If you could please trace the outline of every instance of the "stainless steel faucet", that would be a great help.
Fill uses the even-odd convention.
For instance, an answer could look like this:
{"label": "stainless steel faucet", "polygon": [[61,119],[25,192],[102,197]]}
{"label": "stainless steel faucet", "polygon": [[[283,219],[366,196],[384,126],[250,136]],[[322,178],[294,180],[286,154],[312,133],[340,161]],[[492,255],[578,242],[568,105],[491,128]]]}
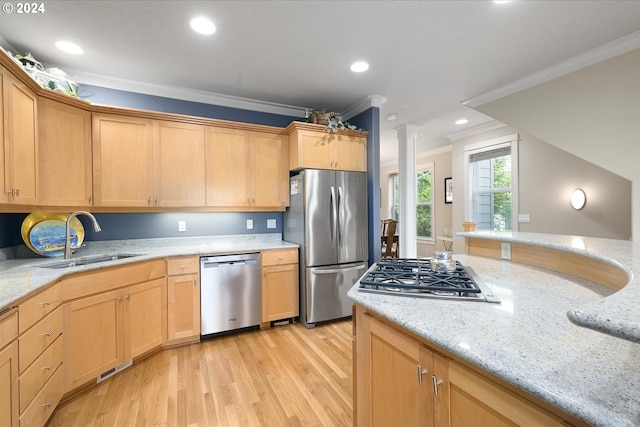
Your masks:
{"label": "stainless steel faucet", "polygon": [[101,228],[96,219],[92,214],[86,211],[78,211],[70,213],[66,221],[65,250],[64,259],[71,259],[72,255],[70,239],[70,232],[71,226],[70,224],[73,218],[77,217],[79,215],[83,215],[87,216],[92,220],[95,233],[96,232],[100,232]]}

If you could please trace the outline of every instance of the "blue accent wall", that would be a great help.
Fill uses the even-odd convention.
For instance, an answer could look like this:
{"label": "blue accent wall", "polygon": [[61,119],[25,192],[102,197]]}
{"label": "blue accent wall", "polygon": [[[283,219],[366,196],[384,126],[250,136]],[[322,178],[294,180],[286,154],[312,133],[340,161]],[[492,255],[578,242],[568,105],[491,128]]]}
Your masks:
{"label": "blue accent wall", "polygon": [[78,93],[81,98],[91,100],[93,103],[169,113],[181,114],[202,117],[281,127],[285,127],[295,120],[304,120],[304,117],[288,116],[275,114],[214,105],[143,94],[88,85],[82,85]]}
{"label": "blue accent wall", "polygon": [[367,181],[368,203],[368,223],[369,265],[381,260],[380,213],[381,202],[380,197],[380,131],[380,108],[373,107],[349,119],[350,122],[360,128],[368,130],[367,143]]}

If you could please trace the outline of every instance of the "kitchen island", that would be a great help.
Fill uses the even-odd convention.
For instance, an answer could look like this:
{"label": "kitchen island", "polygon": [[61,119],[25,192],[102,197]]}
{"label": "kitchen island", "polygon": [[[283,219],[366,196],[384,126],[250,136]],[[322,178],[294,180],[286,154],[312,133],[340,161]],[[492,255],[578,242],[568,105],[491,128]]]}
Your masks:
{"label": "kitchen island", "polygon": [[[521,243],[532,247],[572,253],[607,264],[622,272],[629,282],[619,291],[575,276],[509,261],[465,254],[455,255],[455,259],[470,267],[489,284],[495,294],[502,300],[501,304],[384,295],[360,292],[357,283],[348,294],[356,303],[356,321],[370,318],[419,343],[436,355],[434,382],[441,381],[452,389],[457,385],[438,376],[438,361],[445,360],[460,371],[466,369],[481,376],[507,393],[529,401],[560,422],[601,426],[631,426],[640,424],[640,347],[637,342],[638,315],[628,315],[627,310],[640,302],[640,294],[632,278],[634,269],[634,243],[597,239],[519,233],[501,234],[460,233],[468,239],[493,240],[497,242]],[[372,392],[361,385],[362,373],[357,367],[357,423],[371,418],[368,403]],[[370,366],[366,347],[359,346],[355,361]],[[443,411],[454,408],[439,408],[435,397],[434,412],[437,426]],[[415,365],[408,381],[416,382]],[[366,338],[358,334],[356,325],[357,345]]]}

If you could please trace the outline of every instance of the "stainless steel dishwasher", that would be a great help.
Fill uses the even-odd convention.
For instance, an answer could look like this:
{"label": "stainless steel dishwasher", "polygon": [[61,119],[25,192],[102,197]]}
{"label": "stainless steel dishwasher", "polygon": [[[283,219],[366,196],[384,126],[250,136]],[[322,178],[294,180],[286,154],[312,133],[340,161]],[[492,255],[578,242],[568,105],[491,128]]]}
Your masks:
{"label": "stainless steel dishwasher", "polygon": [[201,275],[201,335],[207,335],[260,325],[261,315],[260,253],[245,254],[205,257],[201,257],[200,261]]}

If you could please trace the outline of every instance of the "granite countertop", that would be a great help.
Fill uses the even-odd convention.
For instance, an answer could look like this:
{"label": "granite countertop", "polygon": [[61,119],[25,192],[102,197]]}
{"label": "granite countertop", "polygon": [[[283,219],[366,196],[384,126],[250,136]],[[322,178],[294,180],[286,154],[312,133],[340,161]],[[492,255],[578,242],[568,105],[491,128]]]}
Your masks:
{"label": "granite countertop", "polygon": [[[471,268],[485,280],[502,302],[498,304],[383,295],[358,291],[358,283],[349,292],[349,296],[356,302],[480,368],[595,426],[636,426],[640,424],[640,345],[634,340],[623,339],[600,331],[627,326],[633,331],[638,329],[637,315],[627,317],[626,309],[640,304],[640,293],[633,279],[626,288],[618,292],[586,280],[534,267],[488,258],[460,254],[453,257]],[[535,244],[586,254],[618,265],[633,273],[633,243],[598,239],[518,233],[490,235],[497,240]],[[617,326],[592,327],[589,322],[605,322],[611,318]],[[459,234],[468,237],[490,237],[476,232]],[[590,319],[585,328],[580,325],[580,316]]]}
{"label": "granite countertop", "polygon": [[298,245],[281,240],[281,233],[175,238],[141,239],[93,242],[87,242],[72,255],[74,259],[110,254],[127,254],[136,256],[111,261],[60,269],[41,268],[45,265],[62,261],[62,258],[43,258],[29,251],[26,246],[17,251],[17,256],[0,262],[0,312],[13,305],[26,296],[41,289],[67,275],[148,260],[174,256],[195,255],[217,255],[254,252],[272,249],[297,248]]}

